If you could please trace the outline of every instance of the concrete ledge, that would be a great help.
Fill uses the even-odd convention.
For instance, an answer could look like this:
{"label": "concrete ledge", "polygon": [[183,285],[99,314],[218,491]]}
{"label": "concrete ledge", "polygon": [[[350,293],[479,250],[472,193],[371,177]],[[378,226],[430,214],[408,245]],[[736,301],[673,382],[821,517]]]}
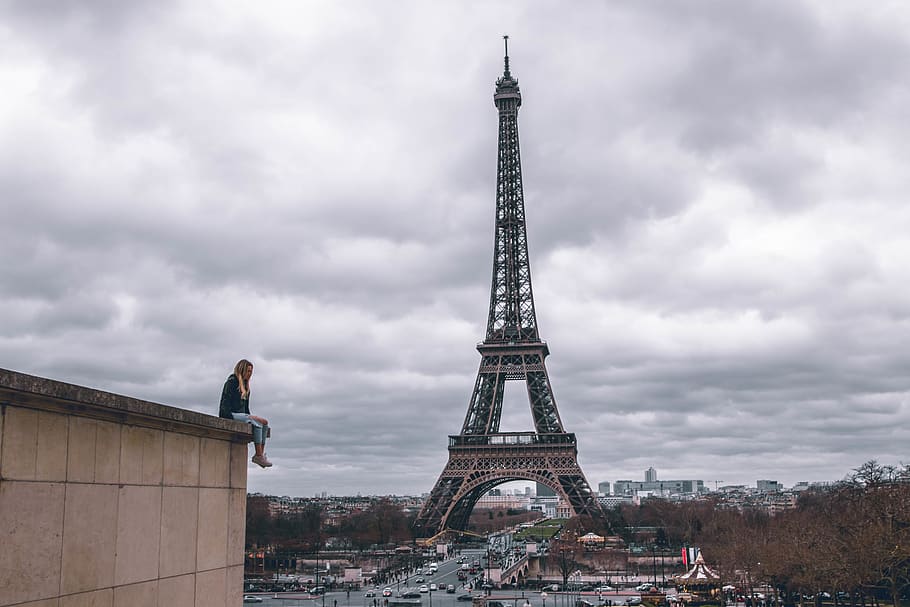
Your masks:
{"label": "concrete ledge", "polygon": [[80,416],[126,424],[231,441],[241,443],[252,441],[252,432],[249,424],[116,394],[39,377],[0,368],[0,405],[10,405],[53,412],[75,414]]}

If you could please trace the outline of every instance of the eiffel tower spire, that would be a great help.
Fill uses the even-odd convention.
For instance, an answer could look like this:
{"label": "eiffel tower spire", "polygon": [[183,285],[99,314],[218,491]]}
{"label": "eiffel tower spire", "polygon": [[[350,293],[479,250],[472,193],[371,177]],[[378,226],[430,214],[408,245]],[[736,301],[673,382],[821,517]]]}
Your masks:
{"label": "eiffel tower spire", "polygon": [[[578,515],[601,515],[602,511],[578,464],[575,434],[565,433],[556,405],[544,361],[549,354],[548,345],[539,338],[532,288],[528,250],[518,128],[518,110],[522,102],[517,80],[509,72],[508,37],[504,35],[505,49],[503,76],[497,79],[493,100],[499,115],[495,229],[491,293],[485,340],[477,346],[481,360],[470,404],[460,434],[449,437],[449,461],[439,478],[415,523],[420,532],[430,534],[449,529],[464,529],[471,511],[479,498],[491,488],[511,480],[529,480],[547,485]],[[500,433],[499,427],[506,381],[525,381],[534,425],[534,432]]]}
{"label": "eiffel tower spire", "polygon": [[497,80],[493,101],[499,112],[499,131],[497,172],[495,236],[492,285],[486,337],[486,343],[517,341],[538,341],[536,316],[533,299],[525,224],[525,214],[518,128],[518,109],[521,104],[521,96],[517,81],[510,74],[508,53],[508,37],[504,36],[506,46],[503,76]]}

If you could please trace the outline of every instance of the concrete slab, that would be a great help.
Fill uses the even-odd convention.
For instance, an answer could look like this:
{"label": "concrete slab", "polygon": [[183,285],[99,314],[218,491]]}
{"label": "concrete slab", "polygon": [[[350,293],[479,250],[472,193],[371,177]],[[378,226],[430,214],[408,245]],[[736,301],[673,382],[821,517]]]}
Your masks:
{"label": "concrete slab", "polygon": [[36,480],[61,482],[66,480],[67,468],[68,420],[65,415],[49,412],[39,411],[37,421],[36,471],[35,476]]}
{"label": "concrete slab", "polygon": [[[196,576],[194,574],[164,578],[159,579],[158,596],[158,607],[193,606],[195,601]],[[242,604],[238,602],[237,605]]]}
{"label": "concrete slab", "polygon": [[200,466],[200,487],[228,487],[230,483],[230,442],[204,438],[201,441]]}
{"label": "concrete slab", "polygon": [[114,553],[116,545],[118,498],[118,489],[116,485],[102,485],[70,483],[66,486],[63,548],[62,553],[61,594],[81,593],[112,586],[114,579]]}
{"label": "concrete slab", "polygon": [[117,586],[152,580],[158,578],[162,491],[162,487],[126,485],[120,487],[117,520],[117,534],[114,585]]}
{"label": "concrete slab", "polygon": [[101,590],[64,596],[60,598],[60,603],[59,607],[112,607],[113,603],[113,588],[107,588]]}
{"label": "concrete slab", "polygon": [[[0,572],[3,572],[4,583],[0,585],[0,605],[7,605],[59,596],[63,529],[65,487],[63,483],[34,482],[0,480],[0,526],[4,546],[17,548],[0,550]],[[41,508],[29,507],[33,504],[40,504]]]}
{"label": "concrete slab", "polygon": [[128,585],[114,588],[114,594],[113,607],[158,607],[159,600],[159,596],[158,588],[159,584],[158,580],[153,580],[148,582]]}
{"label": "concrete slab", "polygon": [[166,433],[164,437],[164,484],[175,486],[198,486],[199,478],[200,450],[200,438],[181,433]]}
{"label": "concrete slab", "polygon": [[228,526],[224,522],[228,520],[229,500],[229,489],[201,488],[199,492],[199,515],[197,547],[196,555],[197,571],[226,567],[227,563],[227,534]]}
{"label": "concrete slab", "polygon": [[195,607],[224,607],[229,604],[226,601],[226,569],[221,568],[210,571],[201,572],[197,573],[196,578]]}
{"label": "concrete slab", "polygon": [[4,437],[2,445],[2,477],[6,479],[35,481],[36,471],[37,439],[38,431],[38,415],[37,411],[18,407],[6,406],[4,418]]}
{"label": "concrete slab", "polygon": [[195,572],[196,568],[197,524],[199,511],[199,489],[194,487],[164,487],[162,499],[161,544],[159,554],[159,577],[168,577]]}

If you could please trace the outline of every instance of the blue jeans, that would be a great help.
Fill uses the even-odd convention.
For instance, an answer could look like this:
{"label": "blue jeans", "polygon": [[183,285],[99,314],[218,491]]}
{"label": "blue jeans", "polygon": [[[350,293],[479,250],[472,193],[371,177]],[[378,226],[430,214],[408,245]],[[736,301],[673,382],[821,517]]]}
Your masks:
{"label": "blue jeans", "polygon": [[249,414],[243,413],[232,413],[233,420],[248,422],[252,427],[254,443],[257,444],[264,444],[266,433],[266,426],[251,418]]}

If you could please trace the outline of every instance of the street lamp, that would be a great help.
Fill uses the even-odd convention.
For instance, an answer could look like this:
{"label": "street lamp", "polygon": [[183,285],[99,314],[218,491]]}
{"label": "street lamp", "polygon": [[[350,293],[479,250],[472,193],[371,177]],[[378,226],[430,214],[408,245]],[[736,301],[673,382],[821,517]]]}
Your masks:
{"label": "street lamp", "polygon": [[546,592],[541,592],[541,594],[540,595],[543,603],[543,607],[546,607],[546,602],[547,596],[548,596]]}

